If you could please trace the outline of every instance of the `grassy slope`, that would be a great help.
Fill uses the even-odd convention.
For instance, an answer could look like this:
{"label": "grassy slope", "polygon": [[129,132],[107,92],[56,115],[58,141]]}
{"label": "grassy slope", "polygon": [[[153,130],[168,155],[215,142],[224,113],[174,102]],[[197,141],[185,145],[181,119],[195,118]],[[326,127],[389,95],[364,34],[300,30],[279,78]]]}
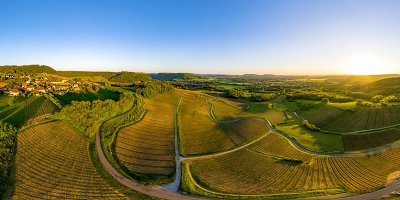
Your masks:
{"label": "grassy slope", "polygon": [[291,115],[292,119],[287,121],[286,123],[277,125],[276,128],[280,131],[287,134],[295,139],[301,145],[305,148],[317,151],[332,152],[343,152],[343,146],[340,135],[327,134],[319,132],[314,132],[309,130],[302,126],[299,120],[292,115],[293,114],[288,113],[288,115]]}

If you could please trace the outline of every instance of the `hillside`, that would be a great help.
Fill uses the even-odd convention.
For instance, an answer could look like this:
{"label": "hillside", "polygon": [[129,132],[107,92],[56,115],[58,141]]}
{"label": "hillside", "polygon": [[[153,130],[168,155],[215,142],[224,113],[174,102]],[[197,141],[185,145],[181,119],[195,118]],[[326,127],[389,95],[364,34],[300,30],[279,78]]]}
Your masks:
{"label": "hillside", "polygon": [[170,81],[176,79],[190,80],[194,79],[198,79],[203,78],[200,76],[195,74],[189,73],[152,73],[150,74],[149,74],[153,79],[162,80]]}
{"label": "hillside", "polygon": [[24,65],[20,66],[12,65],[7,65],[3,66],[0,66],[0,73],[6,73],[27,74],[46,73],[54,73],[55,71],[54,69],[48,66],[44,65]]}

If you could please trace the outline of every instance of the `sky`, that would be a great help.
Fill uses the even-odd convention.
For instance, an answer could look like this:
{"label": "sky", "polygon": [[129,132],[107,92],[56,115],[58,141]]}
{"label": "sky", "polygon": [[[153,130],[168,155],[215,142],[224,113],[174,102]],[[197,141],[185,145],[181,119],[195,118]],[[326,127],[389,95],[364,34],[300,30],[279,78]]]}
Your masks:
{"label": "sky", "polygon": [[323,74],[367,74],[400,73],[400,1],[393,0],[220,0],[40,0],[0,0],[0,65],[44,64],[59,70],[114,71],[170,72],[182,72],[224,74],[306,74],[310,75]]}

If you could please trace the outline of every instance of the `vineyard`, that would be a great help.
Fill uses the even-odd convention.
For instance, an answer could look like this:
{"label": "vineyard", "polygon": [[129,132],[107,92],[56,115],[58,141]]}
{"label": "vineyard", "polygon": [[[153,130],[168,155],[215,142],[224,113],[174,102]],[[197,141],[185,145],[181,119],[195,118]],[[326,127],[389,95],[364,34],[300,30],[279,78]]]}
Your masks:
{"label": "vineyard", "polygon": [[[215,117],[219,120],[231,120],[240,117],[256,116],[263,117],[269,119],[272,124],[277,124],[282,123],[286,121],[286,117],[284,113],[283,109],[277,108],[269,108],[264,104],[259,104],[266,107],[268,109],[260,109],[262,110],[253,109],[249,106],[246,108],[244,104],[240,104],[236,102],[225,100],[227,99],[218,98],[210,102],[215,106],[213,108]],[[253,104],[253,107],[258,104]]]}
{"label": "vineyard", "polygon": [[174,174],[175,170],[174,141],[174,107],[179,98],[178,94],[174,93],[170,94],[160,95],[153,99],[145,101],[145,108],[147,111],[143,119],[137,123],[121,129],[116,140],[116,151],[118,159],[132,172],[142,177],[157,179],[170,177]]}
{"label": "vineyard", "polygon": [[290,118],[285,123],[276,125],[276,129],[288,135],[296,140],[299,144],[308,149],[317,151],[334,152],[343,152],[343,146],[340,135],[330,134],[319,132],[312,131],[304,127],[298,119],[291,113],[287,112],[287,116]]}
{"label": "vineyard", "polygon": [[287,140],[276,134],[271,134],[247,148],[236,152],[208,159],[186,161],[184,165],[186,169],[182,179],[184,184],[182,187],[190,192],[208,196],[223,195],[288,195],[286,194],[310,195],[333,194],[346,192],[355,193],[362,193],[378,189],[384,186],[387,180],[387,176],[396,171],[400,163],[400,148],[396,148],[373,156],[355,157],[337,157],[315,156],[303,153],[297,150],[289,144]]}
{"label": "vineyard", "polygon": [[2,119],[6,122],[16,125],[20,125],[29,119],[37,117],[46,114],[50,114],[58,111],[58,108],[48,99],[42,96],[39,97],[34,96],[26,98],[21,97],[17,101],[13,106],[9,106],[3,110],[2,110],[0,115]]}
{"label": "vineyard", "polygon": [[327,130],[338,131],[357,131],[362,130],[379,128],[393,125],[400,124],[400,106],[389,106],[391,107],[368,108],[361,108],[353,112],[351,111],[344,111],[332,108],[328,110],[323,109],[319,110],[322,112],[315,112],[309,113],[303,116],[311,122],[322,128]]}
{"label": "vineyard", "polygon": [[16,184],[13,199],[115,199],[127,199],[127,197],[104,181],[92,164],[89,151],[89,142],[83,140],[81,136],[73,130],[64,122],[59,121],[55,122],[38,125],[25,130],[18,134],[18,146],[16,158],[16,173],[15,178]]}
{"label": "vineyard", "polygon": [[183,93],[179,109],[179,126],[180,148],[180,153],[184,155],[203,154],[227,150],[235,147],[235,144],[214,121],[211,120],[209,114],[209,105],[206,100],[210,97],[195,93]]}
{"label": "vineyard", "polygon": [[355,151],[368,149],[392,143],[393,142],[400,140],[400,131],[397,129],[388,129],[390,130],[386,130],[374,132],[366,134],[348,135],[343,135],[342,138],[344,149],[346,151]]}

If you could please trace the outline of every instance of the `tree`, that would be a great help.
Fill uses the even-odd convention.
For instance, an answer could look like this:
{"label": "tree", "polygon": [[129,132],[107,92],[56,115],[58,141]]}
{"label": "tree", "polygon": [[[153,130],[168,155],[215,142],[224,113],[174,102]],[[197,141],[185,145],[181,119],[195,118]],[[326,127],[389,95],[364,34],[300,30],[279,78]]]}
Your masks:
{"label": "tree", "polygon": [[3,195],[6,190],[7,189],[12,165],[13,163],[13,158],[15,153],[16,147],[16,139],[17,129],[10,124],[6,123],[4,123],[0,121],[0,184],[0,196],[4,196]]}
{"label": "tree", "polygon": [[246,91],[238,89],[234,88],[236,89],[227,90],[226,93],[228,97],[239,98],[245,97],[246,95]]}
{"label": "tree", "polygon": [[321,102],[325,104],[328,104],[329,103],[329,99],[327,98],[322,98]]}
{"label": "tree", "polygon": [[377,95],[373,97],[372,96],[371,101],[375,103],[378,103],[385,97],[381,95]]}

